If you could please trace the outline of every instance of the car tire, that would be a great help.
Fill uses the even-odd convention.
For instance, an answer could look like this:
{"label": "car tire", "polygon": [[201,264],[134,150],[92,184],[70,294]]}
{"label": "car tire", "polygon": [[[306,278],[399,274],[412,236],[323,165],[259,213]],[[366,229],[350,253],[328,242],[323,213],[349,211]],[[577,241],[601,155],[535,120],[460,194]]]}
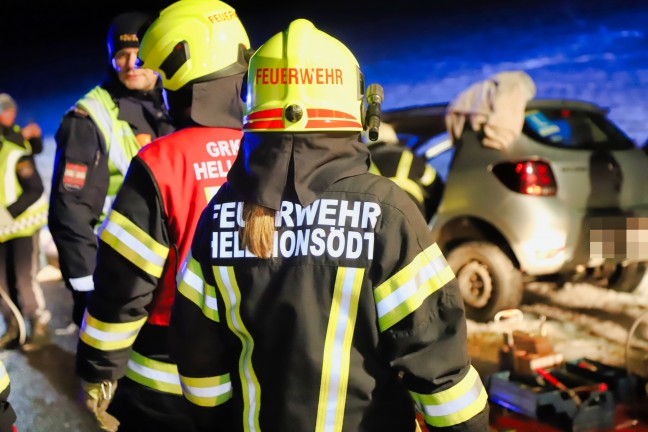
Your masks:
{"label": "car tire", "polygon": [[498,247],[492,243],[475,241],[462,244],[450,251],[447,256],[447,260],[457,278],[464,302],[467,318],[479,322],[487,322],[493,320],[496,313],[502,310],[519,307],[522,301],[524,288],[521,272],[515,267],[507,255]]}
{"label": "car tire", "polygon": [[629,293],[635,291],[641,282],[646,272],[646,264],[642,262],[634,262],[636,263],[631,263],[625,266],[618,264],[615,270],[607,277],[607,288],[621,292],[627,292]]}

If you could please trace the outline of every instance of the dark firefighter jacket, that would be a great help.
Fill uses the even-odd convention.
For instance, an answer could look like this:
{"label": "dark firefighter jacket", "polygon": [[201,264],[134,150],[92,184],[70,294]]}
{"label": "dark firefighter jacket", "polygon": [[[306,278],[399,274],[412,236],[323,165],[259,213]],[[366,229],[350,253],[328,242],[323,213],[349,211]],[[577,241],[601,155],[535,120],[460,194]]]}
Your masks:
{"label": "dark firefighter jacket", "polygon": [[[171,342],[186,398],[195,405],[200,425],[206,430],[283,432],[288,431],[335,431],[342,432],[415,431],[415,406],[421,411],[427,424],[447,431],[487,431],[488,411],[486,391],[466,352],[466,323],[462,299],[454,276],[412,200],[390,180],[367,173],[369,158],[367,147],[356,138],[326,133],[294,134],[246,133],[242,148],[225,184],[206,208],[198,224],[190,254],[180,276],[171,322]],[[244,200],[277,209],[273,255],[270,259],[259,259],[240,246],[239,235]]]}
{"label": "dark firefighter jacket", "polygon": [[[110,73],[106,80],[90,92],[65,114],[55,137],[57,145],[52,181],[48,224],[58,250],[61,271],[68,287],[77,291],[92,291],[92,273],[94,269],[97,246],[96,229],[111,203],[107,197],[116,193],[130,161],[128,154],[134,155],[141,145],[173,131],[163,100],[160,80],[154,90],[149,92],[132,91],[125,88],[114,74]],[[113,161],[119,158],[118,151],[122,153],[121,167],[117,169]],[[101,107],[111,115],[103,119],[94,111],[101,112]],[[133,136],[140,145],[131,149]],[[99,104],[99,109],[92,109],[89,101]],[[106,142],[105,136],[112,136],[111,143]],[[113,123],[112,128],[105,123]]]}
{"label": "dark firefighter jacket", "polygon": [[369,144],[372,162],[370,172],[386,177],[395,182],[412,197],[428,222],[435,214],[441,199],[445,185],[441,177],[437,175],[436,171],[423,157],[417,156],[404,146],[385,143]]}
{"label": "dark firefighter jacket", "polygon": [[117,380],[125,375],[137,383],[161,392],[182,395],[177,369],[169,358],[167,339],[168,324],[176,286],[176,273],[190,246],[197,220],[209,200],[223,183],[238,151],[242,132],[236,129],[201,127],[192,127],[179,130],[144,147],[132,161],[129,171],[109,213],[99,231],[100,241],[94,278],[95,289],[90,296],[76,355],[78,375],[87,381]]}

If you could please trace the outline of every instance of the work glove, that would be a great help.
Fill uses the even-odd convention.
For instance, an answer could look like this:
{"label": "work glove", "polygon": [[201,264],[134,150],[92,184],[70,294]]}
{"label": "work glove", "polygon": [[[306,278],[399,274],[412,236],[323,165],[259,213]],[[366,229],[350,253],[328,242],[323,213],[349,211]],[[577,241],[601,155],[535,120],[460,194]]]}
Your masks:
{"label": "work glove", "polygon": [[105,381],[98,383],[93,383],[82,381],[83,401],[85,406],[94,416],[102,431],[117,432],[120,423],[118,419],[111,415],[106,411],[114,395],[117,385],[117,381]]}

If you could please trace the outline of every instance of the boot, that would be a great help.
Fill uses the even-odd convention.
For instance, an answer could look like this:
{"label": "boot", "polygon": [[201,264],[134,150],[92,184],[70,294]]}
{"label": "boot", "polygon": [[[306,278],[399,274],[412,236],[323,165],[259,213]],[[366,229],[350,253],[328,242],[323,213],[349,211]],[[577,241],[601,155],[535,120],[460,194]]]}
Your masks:
{"label": "boot", "polygon": [[15,317],[12,315],[7,324],[7,329],[5,333],[0,337],[0,350],[7,349],[13,349],[17,347],[19,342],[19,330],[18,323]]}
{"label": "boot", "polygon": [[50,337],[49,330],[47,322],[39,318],[33,318],[30,320],[31,326],[31,333],[24,345],[22,347],[23,350],[27,352],[36,351],[50,344]]}

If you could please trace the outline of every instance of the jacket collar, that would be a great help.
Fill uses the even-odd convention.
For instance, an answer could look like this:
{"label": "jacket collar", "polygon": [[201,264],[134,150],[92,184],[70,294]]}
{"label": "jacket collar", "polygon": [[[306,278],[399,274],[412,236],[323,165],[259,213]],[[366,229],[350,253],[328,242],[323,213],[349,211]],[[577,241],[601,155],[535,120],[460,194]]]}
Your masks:
{"label": "jacket collar", "polygon": [[302,206],[308,206],[333,184],[343,178],[367,173],[370,162],[369,149],[360,141],[360,133],[336,132],[285,133],[263,132],[245,132],[239,153],[228,175],[229,186],[246,201],[279,210],[282,198],[293,193]]}

